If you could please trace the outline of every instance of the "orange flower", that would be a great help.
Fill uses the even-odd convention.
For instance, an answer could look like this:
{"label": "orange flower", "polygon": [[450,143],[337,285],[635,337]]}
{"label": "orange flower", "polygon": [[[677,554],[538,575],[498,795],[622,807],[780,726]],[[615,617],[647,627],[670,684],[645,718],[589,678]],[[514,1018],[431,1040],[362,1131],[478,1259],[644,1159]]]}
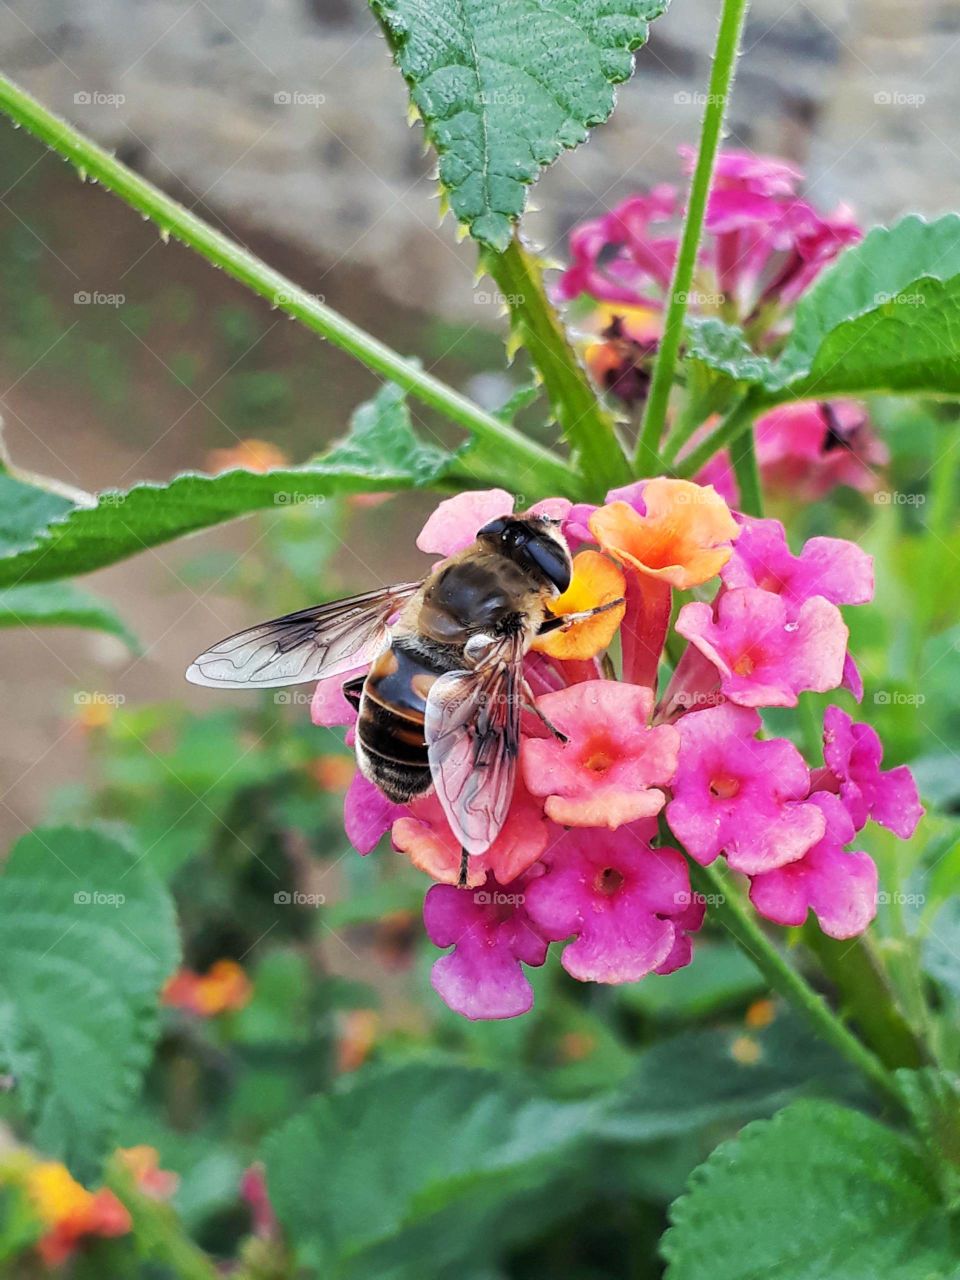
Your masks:
{"label": "orange flower", "polygon": [[343,1013],[339,1019],[340,1027],[337,1048],[337,1068],[340,1073],[346,1073],[357,1069],[366,1061],[375,1043],[379,1026],[379,1015],[374,1009],[354,1009]]}
{"label": "orange flower", "polygon": [[322,790],[336,792],[346,791],[350,784],[356,771],[355,759],[344,755],[331,753],[318,756],[309,766],[309,772]]}
{"label": "orange flower", "polygon": [[27,1190],[35,1211],[47,1229],[37,1246],[43,1260],[50,1266],[59,1265],[73,1254],[86,1236],[114,1237],[128,1233],[132,1224],[129,1212],[112,1191],[107,1189],[91,1192],[75,1181],[64,1165],[54,1162],[39,1162],[31,1168],[26,1177]]}
{"label": "orange flower", "polygon": [[182,1009],[201,1017],[208,1017],[243,1008],[251,998],[253,987],[242,968],[233,960],[224,959],[217,961],[203,976],[183,967],[168,980],[162,995],[162,1004]]}
{"label": "orange flower", "polygon": [[288,461],[287,455],[273,443],[255,438],[239,441],[235,446],[223,449],[214,449],[208,453],[206,462],[209,472],[216,474],[238,468],[253,472],[262,473],[287,465]]}
{"label": "orange flower", "polygon": [[714,577],[730,558],[733,549],[728,545],[739,536],[739,528],[722,497],[710,486],[702,486],[683,480],[656,477],[642,488],[646,513],[642,516],[626,502],[618,501],[598,509],[590,518],[589,527],[602,548],[622,562],[677,589],[689,589]]}
{"label": "orange flower", "polygon": [[175,1192],[179,1183],[179,1175],[159,1168],[159,1156],[155,1148],[142,1144],[130,1148],[118,1149],[117,1155],[120,1161],[132,1175],[139,1190],[152,1198],[160,1200],[169,1199]]}
{"label": "orange flower", "polygon": [[[582,551],[574,558],[572,579],[568,590],[548,605],[554,614],[563,615],[587,610],[623,598],[625,585],[623,573],[607,556],[595,551]],[[534,641],[533,648],[558,659],[581,660],[592,658],[608,647],[623,617],[625,605],[621,604],[585,621],[575,624],[566,632],[558,630]]]}

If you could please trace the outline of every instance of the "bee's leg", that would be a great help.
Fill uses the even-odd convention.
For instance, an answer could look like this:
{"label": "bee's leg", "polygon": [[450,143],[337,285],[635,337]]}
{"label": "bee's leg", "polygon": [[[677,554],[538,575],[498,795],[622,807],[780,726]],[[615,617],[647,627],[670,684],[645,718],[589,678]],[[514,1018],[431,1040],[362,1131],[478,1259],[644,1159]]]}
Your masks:
{"label": "bee's leg", "polygon": [[557,630],[566,630],[575,625],[625,603],[622,597],[597,606],[591,609],[569,614],[551,616],[543,621],[538,630],[538,635],[545,635]]}
{"label": "bee's leg", "polygon": [[523,693],[526,700],[523,705],[523,709],[527,710],[536,715],[552,735],[561,743],[566,744],[569,740],[568,736],[556,727],[539,707],[532,689],[526,681],[524,681]]}
{"label": "bee's leg", "polygon": [[458,888],[467,888],[469,854],[465,847],[462,846],[458,882]]}

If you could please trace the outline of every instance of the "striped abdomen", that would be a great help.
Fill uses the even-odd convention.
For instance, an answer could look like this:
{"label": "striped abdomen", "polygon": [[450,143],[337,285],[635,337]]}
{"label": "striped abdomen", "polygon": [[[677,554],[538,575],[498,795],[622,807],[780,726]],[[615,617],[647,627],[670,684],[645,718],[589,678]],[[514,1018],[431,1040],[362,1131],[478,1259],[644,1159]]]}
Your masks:
{"label": "striped abdomen", "polygon": [[357,757],[362,772],[394,802],[403,802],[430,789],[431,777],[424,734],[426,699],[434,682],[449,666],[413,647],[409,638],[397,638],[374,662],[363,684],[356,733]]}

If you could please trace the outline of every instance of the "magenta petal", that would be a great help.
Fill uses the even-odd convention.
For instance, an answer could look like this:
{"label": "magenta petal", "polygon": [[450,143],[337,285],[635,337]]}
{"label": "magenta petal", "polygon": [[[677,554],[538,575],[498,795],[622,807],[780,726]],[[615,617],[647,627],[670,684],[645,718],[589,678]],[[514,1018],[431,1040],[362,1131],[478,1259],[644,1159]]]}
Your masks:
{"label": "magenta petal", "polygon": [[469,546],[474,540],[479,529],[498,516],[512,513],[514,506],[514,496],[501,488],[488,490],[468,491],[442,501],[428,519],[416,541],[418,548],[429,554],[436,554],[446,557]]}
{"label": "magenta petal", "polygon": [[517,882],[515,893],[503,889],[490,876],[484,889],[464,890],[448,885],[433,885],[424,902],[424,920],[427,933],[438,947],[453,946],[454,952],[435,961],[430,981],[447,1006],[471,1020],[512,1018],[528,1011],[533,1004],[533,992],[520,962],[536,967],[544,963],[548,944],[532,926],[524,910],[522,882]]}
{"label": "magenta petal", "polygon": [[691,911],[691,893],[686,863],[676,849],[651,847],[648,842],[653,827],[646,822],[612,833],[601,831],[569,831],[553,845],[546,858],[547,872],[527,886],[526,910],[544,936],[556,941],[575,937],[563,952],[562,965],[577,980],[613,983],[634,981],[670,962],[679,965],[686,950],[678,940],[678,930],[699,927],[703,912]]}
{"label": "magenta petal", "polygon": [[870,817],[905,840],[912,835],[924,811],[910,770],[905,765],[886,772],[880,769],[883,752],[879,736],[871,726],[854,722],[840,707],[832,706],[826,709],[824,717],[824,762],[837,781],[840,796],[858,831]]}
{"label": "magenta petal", "polygon": [[354,776],[344,798],[344,826],[347,837],[358,852],[365,855],[372,851],[395,820],[407,812],[404,806],[393,803],[371,782],[358,771]]}
{"label": "magenta petal", "polygon": [[843,675],[841,686],[849,691],[858,703],[862,703],[864,692],[863,680],[858,666],[852,655],[848,652],[844,660]]}
{"label": "magenta petal", "polygon": [[813,910],[825,934],[836,939],[850,938],[863,932],[876,914],[877,890],[877,868],[865,852],[844,852],[842,845],[853,836],[852,824],[840,800],[830,793],[820,793],[813,798],[823,811],[827,822],[826,836],[800,860],[753,878],[750,893],[751,900],[760,914],[781,925],[798,926],[804,922],[809,910]]}
{"label": "magenta petal", "polygon": [[342,691],[344,684],[360,674],[365,668],[359,670],[330,677],[319,681],[312,696],[310,710],[312,722],[317,726],[328,727],[353,725],[357,717],[357,711],[345,698]]}
{"label": "magenta petal", "polygon": [[696,601],[682,607],[675,629],[694,644],[720,671],[722,693],[742,706],[795,706],[799,692],[806,690],[824,691],[838,687],[842,678],[848,632],[837,607],[818,595],[805,601],[792,619],[783,598],[760,588],[729,589],[718,597],[716,619],[708,605]]}
{"label": "magenta petal", "polygon": [[801,858],[824,834],[824,816],[816,805],[805,802],[809,789],[809,772],[798,750],[786,740],[756,740],[761,720],[756,711],[728,703],[683,715],[676,724],[681,737],[680,757],[667,813],[671,828],[693,857],[705,865],[724,852],[732,869],[754,875]]}
{"label": "magenta petal", "polygon": [[727,588],[759,587],[783,597],[792,618],[804,601],[818,595],[837,605],[866,603],[874,597],[873,559],[854,543],[841,539],[826,537],[811,538],[797,557],[790,551],[783,525],[777,520],[740,517],[741,533],[733,547],[731,558],[721,572],[722,581]]}

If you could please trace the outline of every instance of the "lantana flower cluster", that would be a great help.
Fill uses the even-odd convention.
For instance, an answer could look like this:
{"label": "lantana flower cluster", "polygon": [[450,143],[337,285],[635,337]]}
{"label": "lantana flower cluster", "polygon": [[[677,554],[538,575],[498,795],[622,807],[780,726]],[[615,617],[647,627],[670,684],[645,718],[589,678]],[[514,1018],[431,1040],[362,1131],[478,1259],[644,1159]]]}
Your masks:
{"label": "lantana flower cluster", "polygon": [[[450,950],[433,965],[432,983],[447,1005],[470,1018],[505,1018],[526,1012],[534,997],[525,969],[543,965],[551,945],[562,947],[561,964],[577,980],[622,984],[689,964],[706,903],[692,891],[687,856],[706,866],[721,857],[748,882],[750,899],[761,916],[782,925],[800,925],[812,910],[825,934],[845,939],[864,931],[876,912],[877,870],[867,852],[850,848],[869,818],[908,838],[922,814],[914,781],[906,767],[883,771],[879,737],[836,704],[827,708],[823,726],[824,762],[811,767],[791,741],[764,734],[762,708],[795,706],[803,691],[863,690],[839,606],[866,603],[874,593],[872,559],[850,541],[813,537],[794,555],[779,521],[735,515],[713,487],[658,477],[614,491],[597,507],[555,498],[535,508],[559,519],[574,556],[573,582],[552,607],[565,614],[624,597],[625,604],[537,641],[526,659],[526,674],[541,710],[568,741],[557,740],[532,714],[523,716],[517,784],[507,822],[488,852],[471,859],[468,888],[457,888],[460,848],[433,793],[398,807],[357,773],[345,797],[345,829],[358,852],[368,854],[388,831],[395,849],[436,882],[426,895],[423,920],[432,942]],[[467,546],[484,523],[513,510],[511,494],[491,490],[463,494],[440,503],[417,540],[422,551],[444,558]],[[356,717],[337,678],[319,683],[311,706],[315,724],[352,726]],[[664,689],[658,683],[668,640],[677,660]],[[619,627],[619,678],[607,651]],[[670,627],[678,592],[685,600]]]}
{"label": "lantana flower cluster", "polygon": [[[778,159],[727,149],[718,158],[688,310],[692,316],[712,316],[742,327],[755,350],[775,356],[792,325],[792,310],[799,298],[843,249],[861,239],[861,229],[846,205],[825,216],[797,193],[803,173]],[[648,193],[630,196],[606,214],[577,226],[570,238],[571,263],[560,278],[557,291],[560,301],[577,302],[591,336],[586,347],[586,361],[600,386],[628,405],[645,399],[658,344],[678,247],[683,198],[675,186],[663,183]],[[864,408],[851,400],[789,404],[762,415],[755,424],[757,459],[768,490],[810,501],[842,483],[865,491],[875,488],[875,471],[889,460],[886,448],[871,430]],[[696,479],[713,484],[734,506],[738,500],[737,485],[726,455],[721,453]],[[680,148],[686,171],[691,172],[696,157],[690,148]]]}

